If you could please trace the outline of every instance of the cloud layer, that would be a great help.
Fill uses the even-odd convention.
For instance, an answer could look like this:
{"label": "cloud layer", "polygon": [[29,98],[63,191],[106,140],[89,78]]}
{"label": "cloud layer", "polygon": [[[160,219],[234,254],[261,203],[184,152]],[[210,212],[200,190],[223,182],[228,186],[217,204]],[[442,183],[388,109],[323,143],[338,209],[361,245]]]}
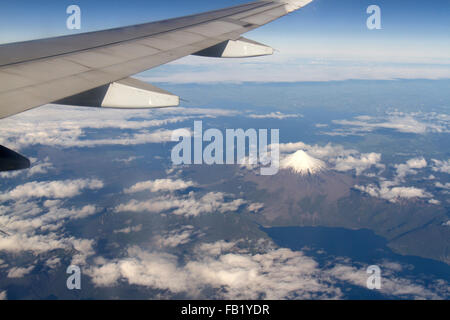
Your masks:
{"label": "cloud layer", "polygon": [[242,199],[238,199],[229,201],[225,201],[226,194],[219,192],[210,192],[202,196],[198,196],[193,192],[191,192],[187,195],[167,195],[158,197],[148,200],[141,201],[137,200],[132,200],[125,204],[118,205],[115,209],[116,212],[146,212],[159,213],[169,211],[173,214],[187,217],[192,216],[197,216],[206,213],[214,213],[216,212],[223,213],[236,211],[247,202]]}
{"label": "cloud layer", "polygon": [[446,133],[450,132],[450,120],[447,115],[443,114],[429,113],[422,113],[418,112],[414,113],[392,112],[387,112],[385,116],[358,116],[351,120],[334,120],[333,123],[344,128],[338,128],[328,132],[322,132],[325,134],[335,136],[362,135],[381,129],[388,129],[404,133],[422,134],[433,133]]}
{"label": "cloud layer", "polygon": [[[48,105],[11,117],[1,120],[0,133],[0,143],[16,150],[33,145],[46,145],[63,148],[74,147],[92,147],[106,145],[135,145],[166,142],[170,142],[173,130],[161,128],[162,126],[180,123],[191,119],[210,118],[235,114],[235,111],[215,109],[185,108],[172,108],[153,110],[117,110]],[[90,130],[116,130],[109,133],[107,138],[100,139],[88,136]]]}
{"label": "cloud layer", "polygon": [[78,179],[76,180],[55,181],[37,182],[31,182],[21,185],[20,185],[0,196],[0,201],[19,200],[26,200],[32,198],[44,198],[42,197],[60,199],[77,196],[84,190],[97,190],[103,188],[103,182],[97,179]]}
{"label": "cloud layer", "polygon": [[[312,258],[299,251],[274,247],[262,240],[252,250],[240,248],[239,242],[227,242],[221,241],[200,244],[195,247],[193,255],[182,259],[175,255],[156,251],[148,251],[136,246],[129,247],[125,257],[111,260],[99,259],[96,264],[89,267],[88,274],[97,287],[107,287],[118,286],[124,283],[155,289],[172,294],[186,294],[191,298],[202,298],[208,291],[208,298],[227,299],[334,299],[344,297],[339,284],[346,283],[365,288],[368,277],[364,265],[357,266],[349,260],[337,260],[329,267],[322,267]],[[406,298],[437,299],[445,297],[445,281],[435,284],[435,290],[431,290],[408,279],[396,276],[401,266],[394,263],[384,263],[383,268],[382,292],[387,295]],[[212,297],[210,289],[214,289]]]}
{"label": "cloud layer", "polygon": [[190,187],[195,186],[195,183],[191,181],[184,181],[180,179],[172,180],[174,179],[158,179],[156,180],[152,180],[148,181],[140,182],[124,190],[124,192],[129,194],[134,193],[145,191],[155,192],[164,191],[171,191],[184,190]]}

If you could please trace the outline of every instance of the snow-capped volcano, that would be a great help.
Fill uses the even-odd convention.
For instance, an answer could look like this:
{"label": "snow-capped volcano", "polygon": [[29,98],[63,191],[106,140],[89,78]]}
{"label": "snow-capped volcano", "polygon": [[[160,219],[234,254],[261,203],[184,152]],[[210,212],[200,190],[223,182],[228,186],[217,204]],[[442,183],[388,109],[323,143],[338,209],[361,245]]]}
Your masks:
{"label": "snow-capped volcano", "polygon": [[301,175],[313,175],[325,170],[326,164],[322,161],[318,159],[312,157],[302,150],[299,150],[293,154],[288,156],[281,161],[280,167],[283,169],[289,169]]}

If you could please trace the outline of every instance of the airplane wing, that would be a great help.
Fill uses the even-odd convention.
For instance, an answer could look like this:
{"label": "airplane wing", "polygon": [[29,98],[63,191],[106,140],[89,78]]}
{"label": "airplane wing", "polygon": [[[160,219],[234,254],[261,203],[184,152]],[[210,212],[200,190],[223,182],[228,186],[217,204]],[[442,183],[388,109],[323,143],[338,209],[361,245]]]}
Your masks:
{"label": "airplane wing", "polygon": [[96,32],[2,45],[0,47],[0,119],[49,103],[75,104],[93,106],[123,108],[135,108],[173,106],[179,103],[178,97],[150,85],[127,77],[192,54],[216,57],[242,57],[263,55],[274,53],[271,48],[241,37],[242,34],[268,23],[308,4],[313,0],[275,0],[273,1],[259,1],[215,11],[151,23]]}

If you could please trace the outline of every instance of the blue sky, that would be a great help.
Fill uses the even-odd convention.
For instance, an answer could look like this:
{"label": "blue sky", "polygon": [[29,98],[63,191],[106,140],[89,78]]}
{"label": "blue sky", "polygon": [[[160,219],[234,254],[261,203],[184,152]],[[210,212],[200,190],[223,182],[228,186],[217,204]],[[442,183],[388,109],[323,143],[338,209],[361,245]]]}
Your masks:
{"label": "blue sky", "polygon": [[[383,63],[383,70],[377,65],[365,65],[366,70],[346,75],[342,78],[450,78],[450,23],[448,16],[450,9],[450,0],[437,0],[429,2],[412,0],[316,0],[303,9],[245,35],[256,40],[269,44],[282,52],[275,57],[253,60],[254,63],[266,63],[277,69],[270,72],[276,74],[280,64],[286,68],[288,62],[302,64],[333,63],[333,68],[340,67],[348,69],[349,60],[352,68],[358,67],[358,63]],[[58,0],[43,0],[37,1],[18,0],[2,4],[0,14],[0,43],[97,30],[142,23],[211,10],[249,2],[244,0],[218,0],[214,1],[198,0],[187,1],[181,0],[162,1],[148,0]],[[80,5],[82,12],[82,29],[78,31],[66,30],[66,8],[72,4]],[[367,13],[366,9],[371,3],[381,7],[382,30],[368,30],[366,26]],[[168,66],[161,71],[187,72],[192,70],[180,67],[194,65],[200,67],[219,63],[208,59],[199,60],[188,58],[174,65],[178,68]],[[341,71],[333,69],[324,77],[320,76],[316,80],[340,80]],[[247,80],[258,79],[262,77],[249,71],[253,76]],[[230,62],[220,64],[230,69]],[[240,65],[245,62],[239,61],[232,65]],[[157,79],[171,81],[170,77]],[[397,71],[391,71],[394,63]],[[315,71],[307,69],[305,73]],[[226,80],[234,81],[229,76]],[[376,73],[371,72],[376,67]],[[283,79],[282,73],[278,78]]]}
{"label": "blue sky", "polygon": [[[450,39],[450,23],[448,17],[450,10],[450,2],[445,0],[435,0],[431,2],[412,0],[316,0],[307,7],[263,29],[262,33],[271,34],[278,34],[282,32],[294,37],[301,33],[316,37],[367,37],[370,32],[365,25],[367,17],[365,10],[371,4],[379,5],[382,10],[382,20],[383,30],[377,32],[379,36],[390,38],[396,37],[414,39],[420,38],[433,39],[439,41]],[[150,0],[66,0],[62,1],[46,0],[35,1],[31,2],[27,0],[16,0],[2,4],[0,14],[1,40],[8,39],[13,35],[22,40],[31,36],[42,37],[57,34],[65,34],[73,32],[65,29],[65,21],[67,17],[65,10],[70,4],[76,4],[81,7],[83,16],[82,32],[140,23],[174,17],[216,9],[248,2],[244,0],[211,1],[201,0],[186,1],[182,0],[160,1]]]}

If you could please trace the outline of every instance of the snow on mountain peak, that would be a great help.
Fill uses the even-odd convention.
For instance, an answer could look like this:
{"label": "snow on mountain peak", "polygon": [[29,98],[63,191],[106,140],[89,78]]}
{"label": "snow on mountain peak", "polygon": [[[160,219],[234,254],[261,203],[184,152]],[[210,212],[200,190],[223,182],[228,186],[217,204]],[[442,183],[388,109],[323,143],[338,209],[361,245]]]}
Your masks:
{"label": "snow on mountain peak", "polygon": [[303,175],[313,175],[325,170],[326,164],[322,161],[318,159],[312,157],[302,150],[300,150],[282,159],[280,167],[283,169],[289,169],[298,174]]}

